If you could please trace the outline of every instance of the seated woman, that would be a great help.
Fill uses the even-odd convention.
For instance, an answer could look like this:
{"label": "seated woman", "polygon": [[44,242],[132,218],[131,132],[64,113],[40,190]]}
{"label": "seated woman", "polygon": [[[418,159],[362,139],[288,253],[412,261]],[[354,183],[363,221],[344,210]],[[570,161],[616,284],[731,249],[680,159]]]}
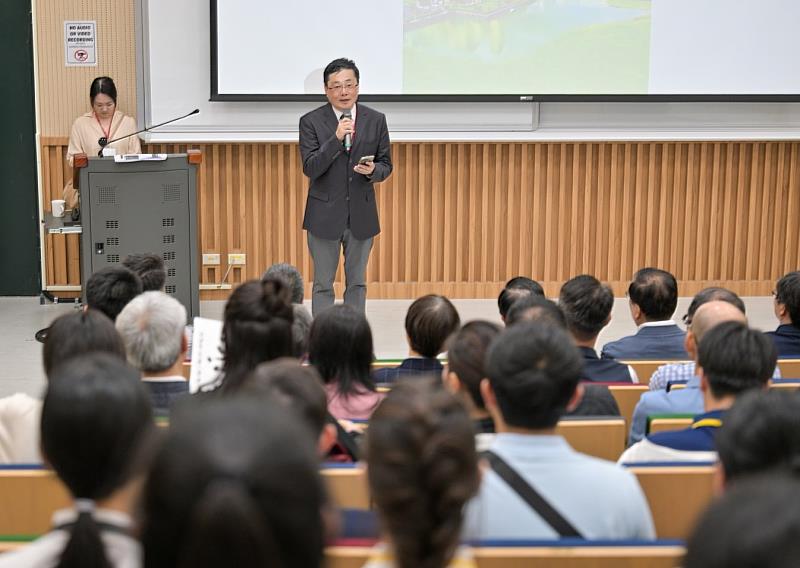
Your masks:
{"label": "seated woman", "polygon": [[244,283],[235,289],[226,303],[222,336],[224,353],[224,363],[217,390],[222,394],[230,394],[239,391],[247,376],[261,363],[283,357],[290,357],[294,354],[292,327],[293,319],[293,311],[290,302],[290,291],[286,284],[279,278],[267,278],[261,281],[253,280]]}
{"label": "seated woman", "polygon": [[25,547],[0,556],[0,566],[7,568],[41,566],[76,567],[137,567],[141,565],[141,549],[133,534],[130,513],[138,495],[137,466],[146,465],[139,459],[150,440],[154,429],[149,397],[139,379],[138,372],[114,356],[102,353],[92,353],[58,367],[50,378],[42,409],[41,430],[42,451],[47,462],[54,470],[73,498],[73,507],[55,512],[53,519],[53,530]]}
{"label": "seated woman", "polygon": [[468,549],[459,546],[465,504],[477,491],[480,479],[472,423],[460,402],[431,377],[399,382],[372,417],[366,437],[367,473],[370,492],[378,512],[385,543],[376,549],[364,568],[435,568],[475,566]]}
{"label": "seated woman", "polygon": [[318,568],[322,565],[324,492],[320,476],[315,437],[299,416],[287,409],[256,398],[234,397],[210,398],[179,408],[173,417],[165,442],[155,457],[143,494],[143,523],[141,536],[147,568],[193,567],[198,568],[232,566],[241,568],[273,566],[299,568]]}
{"label": "seated woman", "polygon": [[[94,79],[91,84],[89,93],[92,110],[80,116],[73,122],[67,152],[67,160],[70,166],[74,166],[74,157],[78,154],[85,154],[89,157],[96,157],[103,148],[112,148],[119,154],[132,154],[141,153],[140,139],[132,134],[137,131],[135,119],[117,110],[117,89],[111,77],[102,76]],[[74,208],[79,203],[79,193],[73,186],[71,179],[64,188],[64,198],[67,208]]]}
{"label": "seated woman", "polygon": [[[43,347],[43,363],[45,374],[49,380],[58,365],[63,364],[74,357],[82,356],[91,352],[104,352],[112,354],[124,362],[126,355],[124,345],[111,320],[98,310],[72,312],[58,317],[51,325]],[[41,463],[39,435],[40,426],[41,400],[24,393],[16,393],[0,399],[0,463]]]}
{"label": "seated woman", "polygon": [[485,359],[490,343],[501,333],[501,328],[494,323],[479,320],[467,323],[448,341],[448,363],[443,372],[443,377],[446,388],[456,395],[465,406],[474,423],[478,450],[487,449],[495,431],[494,423],[485,405],[480,390],[480,382],[487,377],[485,370]]}
{"label": "seated woman", "polygon": [[460,328],[460,318],[454,306],[446,297],[430,294],[419,298],[412,303],[407,312],[405,320],[406,339],[409,345],[409,356],[398,367],[378,369],[372,376],[377,383],[391,383],[403,376],[417,376],[432,373],[441,374],[442,366],[437,357],[444,349],[446,340]]}
{"label": "seated woman", "polygon": [[374,358],[372,333],[365,316],[348,305],[334,305],[324,311],[314,319],[309,336],[309,361],[319,372],[325,385],[328,402],[328,410],[336,419],[368,419],[383,397],[377,390],[371,376],[371,365]]}

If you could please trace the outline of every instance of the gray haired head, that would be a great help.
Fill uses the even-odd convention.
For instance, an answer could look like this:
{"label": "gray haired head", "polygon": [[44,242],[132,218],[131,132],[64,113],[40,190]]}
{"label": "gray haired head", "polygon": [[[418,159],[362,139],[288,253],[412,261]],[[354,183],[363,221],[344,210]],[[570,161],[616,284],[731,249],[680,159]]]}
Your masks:
{"label": "gray haired head", "polygon": [[286,263],[276,263],[268,268],[262,277],[262,281],[268,277],[277,277],[283,280],[291,290],[291,302],[294,304],[302,304],[304,297],[304,281],[298,269],[293,265]]}
{"label": "gray haired head", "polygon": [[126,305],[117,318],[115,325],[124,342],[129,363],[144,373],[156,373],[165,371],[173,365],[182,353],[182,343],[186,320],[186,311],[183,305],[174,298],[160,291],[150,291],[139,295]]}

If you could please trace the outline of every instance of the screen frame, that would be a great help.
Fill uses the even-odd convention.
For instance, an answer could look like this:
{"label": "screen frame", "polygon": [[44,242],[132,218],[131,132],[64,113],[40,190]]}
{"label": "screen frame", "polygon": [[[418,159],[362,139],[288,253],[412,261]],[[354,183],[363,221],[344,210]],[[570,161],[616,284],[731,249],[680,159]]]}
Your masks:
{"label": "screen frame", "polygon": [[[800,93],[794,94],[501,94],[362,94],[358,95],[361,102],[498,102],[502,103],[517,102],[526,103],[537,102],[653,102],[742,102],[753,103],[800,102]],[[210,0],[210,83],[211,89],[209,102],[326,102],[324,94],[303,94],[219,93],[217,23],[217,0]]]}

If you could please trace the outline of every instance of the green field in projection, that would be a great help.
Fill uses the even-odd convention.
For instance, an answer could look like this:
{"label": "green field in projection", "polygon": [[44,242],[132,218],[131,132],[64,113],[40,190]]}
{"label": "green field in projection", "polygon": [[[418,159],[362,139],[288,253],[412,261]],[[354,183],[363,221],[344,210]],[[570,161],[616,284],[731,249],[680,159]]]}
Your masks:
{"label": "green field in projection", "polygon": [[404,12],[404,92],[418,94],[452,93],[479,94],[617,94],[621,93],[646,94],[648,90],[650,37],[650,0],[437,0],[406,0]]}

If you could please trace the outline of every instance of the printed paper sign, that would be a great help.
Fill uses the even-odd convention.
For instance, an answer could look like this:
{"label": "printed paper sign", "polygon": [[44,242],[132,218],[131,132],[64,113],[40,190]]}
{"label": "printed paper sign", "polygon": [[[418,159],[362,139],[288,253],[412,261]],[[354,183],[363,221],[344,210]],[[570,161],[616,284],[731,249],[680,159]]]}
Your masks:
{"label": "printed paper sign", "polygon": [[65,51],[66,59],[66,66],[97,66],[96,40],[96,21],[64,21],[64,28]]}

